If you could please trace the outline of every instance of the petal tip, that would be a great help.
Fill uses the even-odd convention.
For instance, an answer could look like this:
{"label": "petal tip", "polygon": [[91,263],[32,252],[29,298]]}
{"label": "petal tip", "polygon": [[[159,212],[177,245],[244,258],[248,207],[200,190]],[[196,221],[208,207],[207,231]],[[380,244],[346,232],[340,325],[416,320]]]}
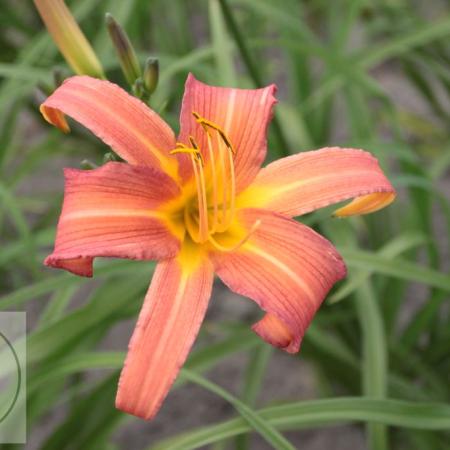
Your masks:
{"label": "petal tip", "polygon": [[385,190],[385,189],[358,197],[346,205],[336,210],[332,215],[332,217],[339,218],[349,217],[355,215],[364,215],[376,212],[390,205],[396,199],[396,192],[393,188],[390,190]]}
{"label": "petal tip", "polygon": [[48,98],[39,108],[42,115],[47,122],[56,127],[66,134],[70,132],[70,128],[63,114],[59,111],[45,104],[48,102]]}
{"label": "petal tip", "polygon": [[65,258],[58,257],[52,254],[45,258],[44,265],[51,268],[59,269],[63,269],[68,271],[76,275],[89,278],[93,278],[93,271],[92,258],[80,257]]}
{"label": "petal tip", "polygon": [[258,322],[252,326],[252,330],[266,342],[273,346],[281,349],[289,353],[296,353],[300,347],[295,342],[295,338],[288,326],[279,318],[274,315],[275,314],[266,313],[264,317]]}
{"label": "petal tip", "polygon": [[120,390],[120,380],[119,383],[119,388],[116,396],[115,403],[115,408],[127,414],[132,415],[143,420],[148,421],[152,420],[156,415],[159,409],[155,410],[147,410],[144,408],[138,408],[131,406],[130,402],[126,401]]}

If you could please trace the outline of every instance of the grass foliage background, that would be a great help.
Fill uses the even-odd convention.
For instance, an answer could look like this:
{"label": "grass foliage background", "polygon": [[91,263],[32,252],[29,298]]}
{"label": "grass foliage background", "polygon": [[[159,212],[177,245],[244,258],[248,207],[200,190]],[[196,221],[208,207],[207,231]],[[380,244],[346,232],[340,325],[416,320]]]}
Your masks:
{"label": "grass foliage background", "polygon": [[[282,432],[356,422],[365,428],[367,445],[370,450],[405,449],[449,449],[450,418],[450,329],[449,325],[450,149],[450,11],[448,1],[368,0],[80,0],[68,2],[113,81],[126,86],[102,20],[109,10],[128,32],[142,62],[150,55],[160,58],[160,83],[150,103],[176,130],[183,87],[188,71],[209,84],[249,87],[276,82],[279,86],[276,120],[270,131],[270,159],[329,145],[360,147],[373,151],[401,195],[390,208],[370,216],[342,220],[330,219],[328,208],[301,218],[335,243],[349,267],[349,276],[331,292],[307,333],[298,359],[307,360],[314,368],[320,398],[263,405],[258,402],[259,390],[274,353],[248,331],[249,323],[207,323],[178,383],[194,383],[231,403],[236,417],[180,433],[175,419],[168,440],[147,443],[147,449],[193,449],[210,444],[212,449],[254,449],[247,432],[259,433],[272,449],[294,449]],[[63,406],[66,413],[37,448],[44,450],[116,450],[114,434],[135,420],[112,408],[117,376],[125,353],[98,350],[98,344],[116,324],[137,315],[153,266],[147,263],[105,260],[97,262],[95,282],[41,266],[52,244],[62,198],[62,166],[79,164],[86,157],[99,165],[108,148],[78,125],[68,137],[46,125],[37,110],[43,91],[54,89],[52,70],[58,66],[66,77],[71,74],[43,27],[30,1],[1,0],[0,17],[0,216],[1,238],[0,265],[0,309],[29,311],[28,428],[31,436],[51,412]],[[248,356],[240,392],[228,392],[204,376],[207,370],[237,351]],[[296,374],[279,373],[280,382]],[[104,368],[97,377],[85,376]]]}

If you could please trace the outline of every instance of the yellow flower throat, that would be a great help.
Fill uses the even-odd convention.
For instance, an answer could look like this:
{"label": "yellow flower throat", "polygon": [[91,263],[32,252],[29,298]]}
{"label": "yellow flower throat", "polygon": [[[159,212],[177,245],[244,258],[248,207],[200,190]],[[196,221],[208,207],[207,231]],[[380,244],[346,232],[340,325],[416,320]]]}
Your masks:
{"label": "yellow flower throat", "polygon": [[193,201],[188,201],[184,209],[184,222],[191,239],[198,244],[209,242],[217,249],[223,251],[230,251],[242,246],[259,225],[260,221],[255,222],[247,234],[231,247],[226,247],[222,245],[212,236],[216,233],[224,233],[229,229],[235,219],[236,180],[234,162],[235,151],[229,139],[223,130],[216,124],[202,117],[198,113],[192,112],[195,119],[202,127],[206,137],[207,145],[206,154],[199,146],[193,137],[189,136],[190,146],[178,142],[171,154],[182,153],[188,154],[192,163],[196,194]]}

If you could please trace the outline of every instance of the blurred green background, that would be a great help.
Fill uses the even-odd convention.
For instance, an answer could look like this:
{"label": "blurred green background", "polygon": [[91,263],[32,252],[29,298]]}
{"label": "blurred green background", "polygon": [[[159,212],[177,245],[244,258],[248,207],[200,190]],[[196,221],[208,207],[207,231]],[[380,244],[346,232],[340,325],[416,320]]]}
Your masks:
{"label": "blurred green background", "polygon": [[146,423],[113,409],[117,378],[134,322],[152,273],[153,264],[124,261],[98,261],[93,281],[43,267],[42,262],[51,249],[63,194],[63,167],[78,167],[84,158],[100,165],[107,147],[76,124],[67,136],[45,124],[37,106],[53,88],[55,68],[66,77],[71,74],[43,26],[30,0],[0,0],[0,228],[0,309],[28,311],[28,449],[58,450],[175,449],[207,448],[212,450],[287,448],[266,430],[281,430],[294,447],[305,450],[338,449],[450,449],[450,329],[449,325],[450,149],[450,10],[448,1],[380,0],[81,0],[67,1],[106,69],[108,78],[127,88],[103,21],[107,11],[126,29],[143,64],[149,55],[160,58],[160,83],[149,104],[176,128],[184,82],[189,71],[208,84],[249,87],[275,82],[279,86],[276,124],[271,126],[269,159],[330,145],[358,147],[373,151],[400,194],[392,206],[371,216],[340,220],[330,218],[330,208],[301,218],[335,243],[349,267],[349,277],[334,288],[308,331],[300,355],[289,356],[260,342],[248,329],[261,312],[251,303],[231,294],[217,282],[209,313],[185,371],[155,421]]}

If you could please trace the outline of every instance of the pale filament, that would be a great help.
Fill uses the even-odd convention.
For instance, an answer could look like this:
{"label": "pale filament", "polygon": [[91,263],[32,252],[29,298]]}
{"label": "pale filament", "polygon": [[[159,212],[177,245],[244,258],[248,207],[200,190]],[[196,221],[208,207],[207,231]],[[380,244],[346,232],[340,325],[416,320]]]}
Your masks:
{"label": "pale filament", "polygon": [[[197,121],[203,128],[208,137],[211,136],[210,130],[217,131],[216,140],[219,156],[220,166],[221,182],[223,190],[222,197],[222,218],[217,231],[225,231],[230,225],[233,219],[235,211],[235,198],[236,194],[235,181],[235,174],[233,157],[235,153],[233,146],[225,133],[218,125],[208,120],[203,118],[198,113],[192,112]],[[212,140],[208,138],[208,143],[209,153],[213,154],[212,144]],[[229,168],[229,177],[227,174],[227,159]],[[215,208],[217,205],[216,199],[214,200]]]}
{"label": "pale filament", "polygon": [[177,143],[177,148],[171,151],[170,154],[181,153],[185,153],[189,154],[192,163],[196,185],[197,198],[199,215],[198,224],[198,233],[195,233],[191,226],[190,218],[186,216],[189,212],[185,208],[185,221],[189,232],[194,241],[200,243],[207,241],[209,236],[208,217],[208,210],[204,172],[202,156],[198,148],[193,139],[190,139],[192,147],[188,147],[181,143]]}
{"label": "pale filament", "polygon": [[[193,116],[202,127],[206,135],[210,170],[208,181],[212,181],[212,205],[208,205],[207,185],[205,174],[205,164],[202,152],[192,136],[189,136],[190,146],[180,143],[170,153],[184,153],[189,154],[193,169],[197,196],[198,216],[193,216],[188,207],[184,209],[184,218],[187,229],[194,242],[201,243],[209,242],[217,249],[221,251],[233,251],[242,246],[260,225],[260,220],[256,221],[247,234],[235,245],[229,248],[222,245],[212,236],[217,232],[224,232],[229,228],[233,220],[235,213],[236,184],[235,180],[234,157],[235,152],[230,141],[222,129],[214,123],[203,118],[194,111]],[[211,208],[213,212],[212,218],[209,222],[208,213]],[[222,197],[219,201],[219,185],[222,189]],[[216,155],[219,160],[219,166],[216,168]]]}
{"label": "pale filament", "polygon": [[227,202],[227,192],[228,182],[226,174],[226,161],[223,154],[224,149],[223,148],[218,134],[216,140],[218,149],[220,164],[221,182],[223,190],[222,195],[222,217],[220,225],[220,230],[223,231],[226,227]]}
{"label": "pale filament", "polygon": [[204,127],[207,139],[208,147],[208,153],[210,162],[212,182],[213,196],[213,218],[210,231],[212,235],[217,229],[219,223],[218,214],[218,197],[217,199],[218,194],[217,177],[215,163],[215,158],[212,143],[212,138],[210,133],[208,129]]}

